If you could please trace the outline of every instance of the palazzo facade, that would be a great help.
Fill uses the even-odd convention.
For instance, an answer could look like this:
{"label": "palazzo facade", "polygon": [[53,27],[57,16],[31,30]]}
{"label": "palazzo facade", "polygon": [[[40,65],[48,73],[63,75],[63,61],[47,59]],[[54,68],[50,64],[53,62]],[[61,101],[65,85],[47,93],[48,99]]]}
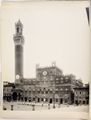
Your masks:
{"label": "palazzo facade", "polygon": [[[3,92],[3,97],[4,101],[9,101],[7,102],[14,101],[18,101],[31,102],[38,103],[59,104],[71,104],[76,103],[75,96],[75,91],[77,91],[77,89],[81,89],[83,91],[83,83],[81,80],[77,80],[74,75],[70,74],[71,75],[64,75],[61,69],[58,68],[54,62],[50,67],[43,67],[37,66],[36,69],[36,78],[28,78],[28,79],[23,77],[23,52],[24,38],[22,34],[23,26],[20,20],[15,24],[16,32],[14,36],[15,52],[15,82],[13,83],[4,83]],[[86,103],[87,105],[87,102]]]}

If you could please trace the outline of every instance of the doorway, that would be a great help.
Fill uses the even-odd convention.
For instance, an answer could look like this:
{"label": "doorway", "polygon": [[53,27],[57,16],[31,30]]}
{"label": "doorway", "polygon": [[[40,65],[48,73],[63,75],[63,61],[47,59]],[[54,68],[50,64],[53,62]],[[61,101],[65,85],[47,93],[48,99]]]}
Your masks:
{"label": "doorway", "polygon": [[52,102],[52,98],[50,98],[50,105]]}
{"label": "doorway", "polygon": [[60,98],[60,104],[63,104],[63,98]]}
{"label": "doorway", "polygon": [[17,93],[15,91],[12,96],[13,101],[16,101],[17,99]]}

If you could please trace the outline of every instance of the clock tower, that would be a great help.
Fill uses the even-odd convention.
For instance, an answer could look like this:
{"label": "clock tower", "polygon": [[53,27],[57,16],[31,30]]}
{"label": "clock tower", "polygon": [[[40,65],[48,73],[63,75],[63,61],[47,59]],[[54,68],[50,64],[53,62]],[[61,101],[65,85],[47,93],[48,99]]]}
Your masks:
{"label": "clock tower", "polygon": [[20,84],[22,82],[23,76],[23,52],[24,38],[22,33],[23,31],[23,25],[19,19],[18,21],[15,25],[15,33],[13,37],[14,42],[15,46],[15,83]]}

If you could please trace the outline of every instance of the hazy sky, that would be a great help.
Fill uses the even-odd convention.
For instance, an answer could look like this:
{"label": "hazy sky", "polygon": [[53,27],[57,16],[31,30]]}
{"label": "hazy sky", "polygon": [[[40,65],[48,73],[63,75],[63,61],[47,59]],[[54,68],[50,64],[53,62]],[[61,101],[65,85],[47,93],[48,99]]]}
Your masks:
{"label": "hazy sky", "polygon": [[86,14],[85,7],[89,6],[88,2],[52,2],[33,2],[35,3],[30,2],[32,3],[12,4],[4,4],[3,7],[2,15],[1,20],[1,29],[2,51],[2,79],[6,81],[11,81],[12,83],[15,79],[14,61],[14,46],[13,35],[15,32],[15,22],[17,22],[19,18],[20,19],[24,26],[23,34],[25,39],[24,50],[24,77],[29,78],[35,77],[35,74],[36,64],[40,63],[40,66],[51,66],[52,62],[56,61],[56,65],[61,69],[63,70],[64,74],[72,74],[76,75],[77,78],[81,78],[86,84],[90,79],[90,66],[89,68],[90,62],[90,39],[89,32],[90,32]]}

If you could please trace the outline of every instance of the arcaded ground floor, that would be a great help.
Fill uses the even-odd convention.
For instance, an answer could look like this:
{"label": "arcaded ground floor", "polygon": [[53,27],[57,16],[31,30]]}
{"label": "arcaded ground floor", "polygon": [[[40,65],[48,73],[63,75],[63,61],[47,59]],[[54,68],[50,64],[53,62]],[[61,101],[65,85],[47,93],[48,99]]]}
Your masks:
{"label": "arcaded ground floor", "polygon": [[28,102],[4,102],[3,105],[3,109],[6,110],[15,110],[30,111],[34,111],[47,110],[51,110],[55,109],[56,110],[60,110],[61,113],[61,111],[64,112],[68,112],[72,111],[77,112],[88,112],[89,108],[89,106],[87,105],[78,105],[80,106],[74,105],[65,105],[67,104],[63,105],[64,104],[59,105],[55,103],[55,106],[54,104],[50,104],[44,103],[45,104],[41,103],[37,103],[33,102],[32,103]]}

